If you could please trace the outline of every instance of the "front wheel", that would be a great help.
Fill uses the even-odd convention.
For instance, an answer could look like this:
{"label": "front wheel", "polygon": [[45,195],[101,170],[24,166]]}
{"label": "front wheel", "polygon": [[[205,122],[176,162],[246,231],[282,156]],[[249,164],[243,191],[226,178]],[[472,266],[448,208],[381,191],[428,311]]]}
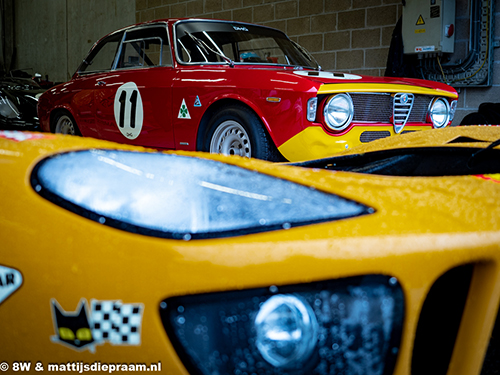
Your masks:
{"label": "front wheel", "polygon": [[217,153],[227,155],[236,155],[249,158],[251,157],[271,161],[278,161],[282,159],[272,140],[264,128],[259,118],[249,109],[243,106],[237,105],[222,108],[209,120],[207,136],[203,141],[203,150],[212,153]]}
{"label": "front wheel", "polygon": [[209,150],[210,153],[218,153],[226,155],[236,155],[250,158],[252,154],[250,138],[244,127],[236,121],[232,120],[226,120],[217,126],[211,138]]}
{"label": "front wheel", "polygon": [[58,134],[77,135],[81,135],[81,134],[77,126],[75,121],[72,116],[68,114],[63,113],[56,116],[54,123],[55,123],[54,128],[54,133]]}

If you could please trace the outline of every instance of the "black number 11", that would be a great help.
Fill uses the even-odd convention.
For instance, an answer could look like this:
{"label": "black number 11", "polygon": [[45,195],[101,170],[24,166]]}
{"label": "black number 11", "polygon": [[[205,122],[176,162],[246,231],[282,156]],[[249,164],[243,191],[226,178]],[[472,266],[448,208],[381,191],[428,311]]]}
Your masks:
{"label": "black number 11", "polygon": [[[135,129],[135,121],[137,106],[138,90],[133,90],[129,100],[131,104],[130,117],[130,127]],[[127,91],[122,91],[119,98],[120,108],[119,124],[118,124],[120,128],[124,128],[125,124],[125,114]]]}

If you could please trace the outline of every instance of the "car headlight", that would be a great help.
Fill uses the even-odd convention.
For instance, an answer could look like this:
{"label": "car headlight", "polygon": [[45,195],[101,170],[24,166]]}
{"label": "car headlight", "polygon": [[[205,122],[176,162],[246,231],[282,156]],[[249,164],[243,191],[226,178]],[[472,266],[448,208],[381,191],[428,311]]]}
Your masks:
{"label": "car headlight", "polygon": [[18,118],[20,114],[19,110],[17,108],[13,102],[8,98],[6,98],[2,96],[0,96],[0,115],[6,118]]}
{"label": "car headlight", "polygon": [[168,154],[102,150],[88,150],[62,154],[42,160],[35,168],[31,177],[31,183],[36,192],[59,205],[91,220],[123,230],[153,236],[178,239],[212,238],[274,230],[367,214],[374,210],[359,203],[285,180],[213,160]]}
{"label": "car headlight", "polygon": [[431,121],[432,121],[434,128],[440,128],[444,127],[448,124],[450,117],[450,107],[447,100],[443,98],[436,98],[432,101],[429,113]]}
{"label": "car headlight", "polygon": [[352,120],[354,112],[353,102],[349,94],[345,93],[342,94],[338,94],[330,97],[327,101],[324,108],[324,116],[326,124],[329,127],[333,130],[339,131],[344,129],[348,127]]}
{"label": "car headlight", "polygon": [[292,368],[302,364],[306,360],[310,357],[316,345],[318,333],[318,326],[317,319],[309,303],[294,295],[283,295],[279,294],[271,297],[262,304],[253,323],[256,331],[256,345],[262,357],[269,363],[275,367]]}
{"label": "car headlight", "polygon": [[190,373],[213,374],[291,374],[305,373],[321,375],[325,374],[350,373],[379,375],[392,373],[399,345],[404,312],[404,301],[402,289],[395,278],[379,275],[369,275],[342,279],[295,285],[166,298],[160,305],[160,314],[165,329],[180,357]]}

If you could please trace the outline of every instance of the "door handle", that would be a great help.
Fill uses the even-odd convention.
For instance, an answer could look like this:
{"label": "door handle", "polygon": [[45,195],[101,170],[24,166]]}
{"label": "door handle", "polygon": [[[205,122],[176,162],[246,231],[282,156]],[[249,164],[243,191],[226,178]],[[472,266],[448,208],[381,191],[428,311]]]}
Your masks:
{"label": "door handle", "polygon": [[106,84],[106,82],[101,80],[102,81],[98,81],[96,84],[96,86],[105,86]]}

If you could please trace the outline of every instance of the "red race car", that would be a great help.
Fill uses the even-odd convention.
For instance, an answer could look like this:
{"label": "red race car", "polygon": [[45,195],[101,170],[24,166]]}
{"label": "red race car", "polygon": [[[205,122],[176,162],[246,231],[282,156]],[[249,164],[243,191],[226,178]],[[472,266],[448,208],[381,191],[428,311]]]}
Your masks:
{"label": "red race car", "polygon": [[411,79],[398,79],[322,71],[311,55],[279,30],[240,22],[193,19],[171,19],[148,22],[120,29],[104,37],[95,44],[70,81],[51,89],[40,98],[38,109],[42,130],[58,133],[75,134],[160,149],[197,150],[265,159],[296,161],[321,158],[362,143],[404,132],[447,127],[455,113],[457,94],[454,89],[442,83]]}

